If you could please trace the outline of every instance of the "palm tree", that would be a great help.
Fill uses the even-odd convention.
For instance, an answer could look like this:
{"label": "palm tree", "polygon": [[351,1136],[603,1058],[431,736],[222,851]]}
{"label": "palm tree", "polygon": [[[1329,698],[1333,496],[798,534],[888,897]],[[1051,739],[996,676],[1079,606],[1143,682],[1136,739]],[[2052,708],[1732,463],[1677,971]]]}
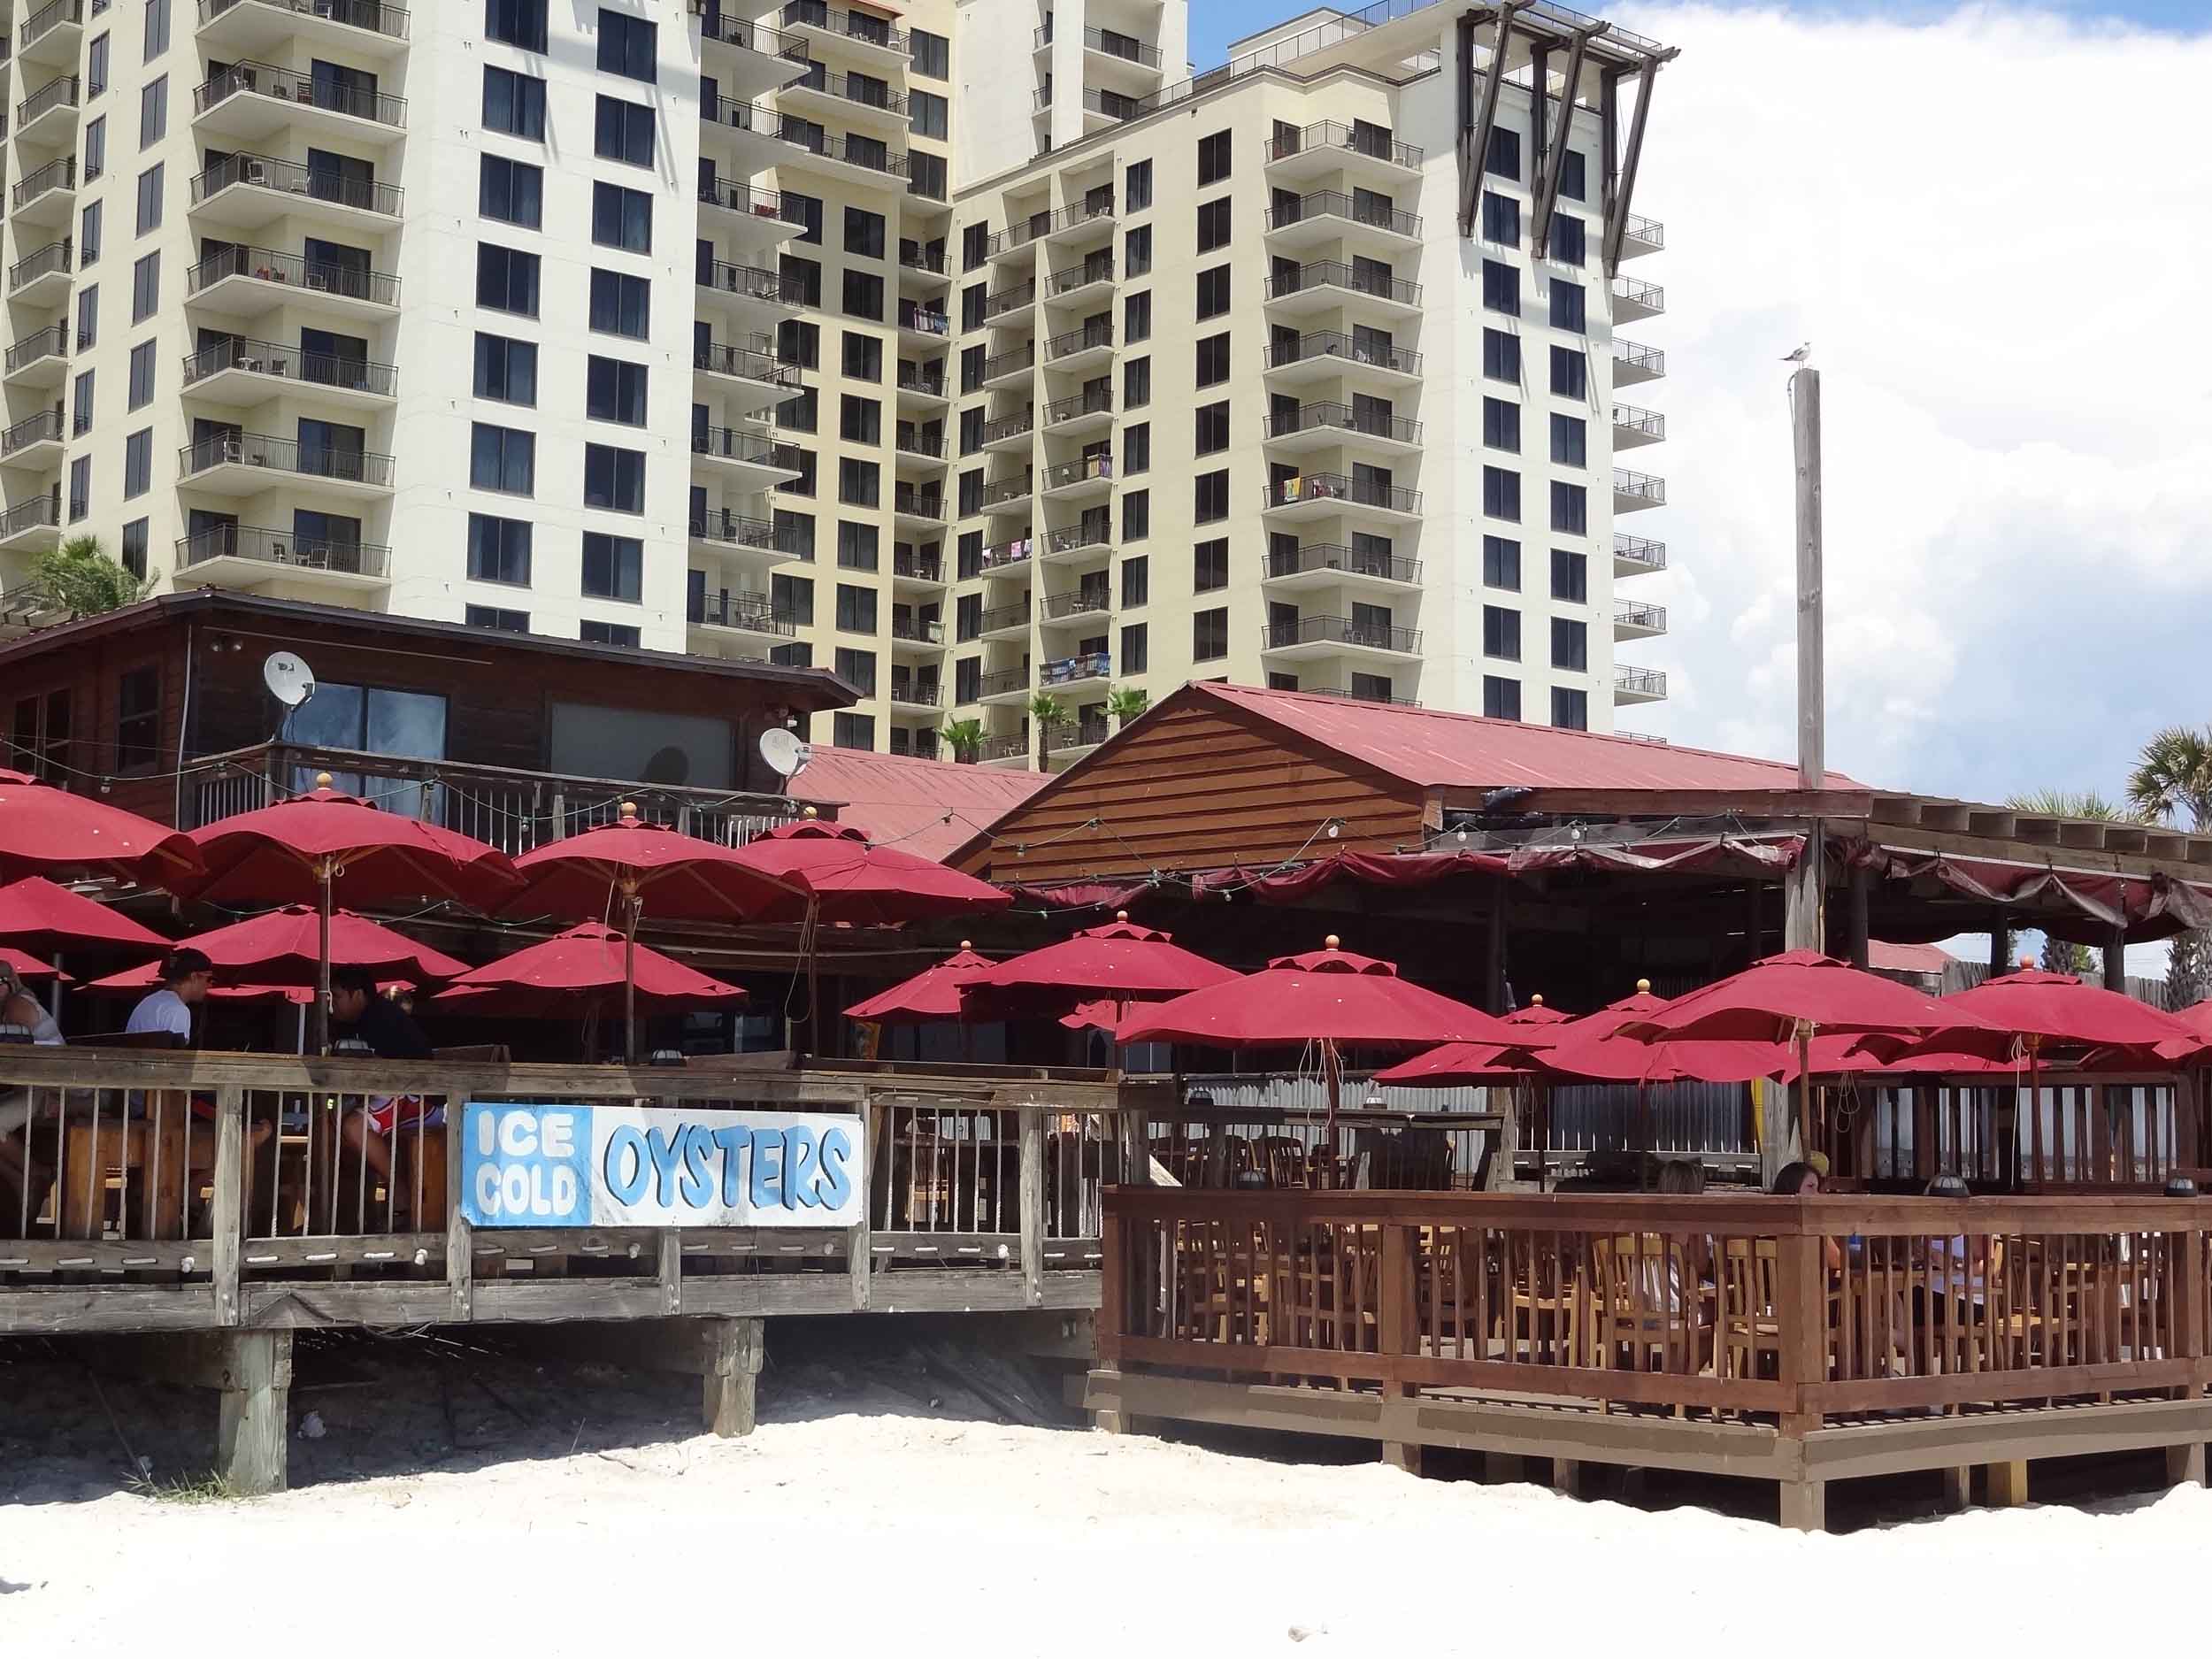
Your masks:
{"label": "palm tree", "polygon": [[[2121,822],[2133,817],[2093,791],[2078,792],[2049,788],[2008,797],[2007,805],[2016,811],[2037,816]],[[2045,932],[2040,966],[2047,972],[2076,976],[2091,966],[2089,948],[2062,941]]]}
{"label": "palm tree", "polygon": [[153,577],[136,578],[108,557],[96,535],[77,535],[40,556],[34,569],[35,582],[52,603],[66,611],[72,619],[116,610],[143,599],[153,586]]}
{"label": "palm tree", "polygon": [[953,751],[955,761],[965,764],[974,764],[986,736],[982,719],[972,718],[949,720],[941,730],[945,744]]}
{"label": "palm tree", "polygon": [[[2212,822],[2212,733],[2170,726],[2155,733],[2145,745],[2126,785],[2129,802],[2145,818],[2171,824],[2185,816],[2192,833],[2203,833]],[[2177,1010],[2186,1007],[2212,993],[2212,938],[2194,931],[2176,934],[2170,944],[2167,978],[2168,1007]]]}
{"label": "palm tree", "polygon": [[1148,693],[1139,687],[1116,687],[1110,691],[1106,703],[1107,712],[1115,720],[1118,729],[1141,715],[1148,706]]}
{"label": "palm tree", "polygon": [[1028,711],[1038,737],[1037,771],[1043,771],[1049,753],[1055,729],[1065,720],[1066,708],[1060,697],[1049,692],[1040,691],[1033,695],[1028,705]]}

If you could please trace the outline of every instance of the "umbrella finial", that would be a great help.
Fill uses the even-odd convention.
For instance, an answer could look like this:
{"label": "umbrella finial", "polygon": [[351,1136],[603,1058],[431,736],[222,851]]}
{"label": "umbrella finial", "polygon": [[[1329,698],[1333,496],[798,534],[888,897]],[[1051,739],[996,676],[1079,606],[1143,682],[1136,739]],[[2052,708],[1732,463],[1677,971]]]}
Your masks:
{"label": "umbrella finial", "polygon": [[803,809],[802,816],[804,819],[812,820],[818,818],[818,814],[816,807],[810,804]]}
{"label": "umbrella finial", "polygon": [[1541,994],[1533,994],[1531,998],[1531,1005],[1535,1008],[1543,1006],[1545,999]]}
{"label": "umbrella finial", "polygon": [[1639,995],[1650,995],[1651,982],[1647,978],[1640,978],[1636,983],[1636,990]]}
{"label": "umbrella finial", "polygon": [[2033,970],[2035,959],[2029,956],[2024,955],[2018,958],[2017,966],[2019,971],[2025,972]]}
{"label": "umbrella finial", "polygon": [[1116,923],[1120,924],[1126,924],[1129,920],[1127,912],[1124,910],[1116,911]]}
{"label": "umbrella finial", "polygon": [[634,823],[638,818],[638,809],[635,803],[631,801],[624,801],[619,806],[619,818],[626,823]]}
{"label": "umbrella finial", "polygon": [[1340,949],[1340,941],[1339,935],[1332,933],[1326,936],[1325,941],[1325,949],[1333,951]]}
{"label": "umbrella finial", "polygon": [[317,773],[316,787],[320,790],[330,790],[333,787],[333,776],[327,771]]}
{"label": "umbrella finial", "polygon": [[960,949],[964,951],[972,950],[972,941],[964,939],[961,942]]}

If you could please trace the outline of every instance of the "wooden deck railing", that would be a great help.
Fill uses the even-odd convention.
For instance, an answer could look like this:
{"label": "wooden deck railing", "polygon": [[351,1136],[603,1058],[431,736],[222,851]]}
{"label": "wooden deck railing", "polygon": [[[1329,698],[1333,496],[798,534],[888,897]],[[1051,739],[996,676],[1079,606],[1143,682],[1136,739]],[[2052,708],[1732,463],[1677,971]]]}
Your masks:
{"label": "wooden deck railing", "polygon": [[1440,1391],[1763,1420],[1799,1436],[1832,1419],[2021,1402],[2107,1401],[2117,1394],[2200,1395],[2212,1380],[2207,1255],[2212,1206],[2193,1199],[2085,1197],[1974,1199],[1553,1197],[1444,1192],[1184,1191],[1112,1188],[1106,1194],[1101,1366],[1405,1393]]}

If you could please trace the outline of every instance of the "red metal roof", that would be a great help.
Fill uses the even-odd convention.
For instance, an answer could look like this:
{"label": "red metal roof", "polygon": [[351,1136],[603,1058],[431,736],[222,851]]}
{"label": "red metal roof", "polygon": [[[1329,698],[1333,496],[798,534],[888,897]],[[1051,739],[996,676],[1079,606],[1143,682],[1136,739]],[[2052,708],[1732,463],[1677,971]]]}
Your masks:
{"label": "red metal roof", "polygon": [[797,800],[840,803],[839,821],[857,825],[872,841],[940,862],[1048,781],[1041,773],[823,746],[815,746],[810,762],[793,779],[792,792]]}
{"label": "red metal roof", "polygon": [[[1797,787],[1797,770],[1792,764],[1617,736],[1326,695],[1266,690],[1221,683],[1202,683],[1194,688],[1382,772],[1423,787],[1780,791]],[[1827,787],[1854,790],[1868,787],[1832,769],[1826,775]]]}
{"label": "red metal roof", "polygon": [[1869,967],[1877,971],[1940,975],[1956,959],[1938,946],[1931,944],[1900,944],[1879,941],[1869,941]]}

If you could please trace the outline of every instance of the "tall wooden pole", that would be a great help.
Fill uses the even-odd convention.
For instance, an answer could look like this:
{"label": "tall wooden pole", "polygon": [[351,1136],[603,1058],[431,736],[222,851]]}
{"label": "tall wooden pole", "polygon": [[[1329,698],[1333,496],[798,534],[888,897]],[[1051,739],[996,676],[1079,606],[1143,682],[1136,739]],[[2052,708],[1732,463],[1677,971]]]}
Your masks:
{"label": "tall wooden pole", "polygon": [[[1801,365],[1790,376],[1789,393],[1793,443],[1797,618],[1797,710],[1799,788],[1809,794],[1824,790],[1824,626],[1823,587],[1822,488],[1819,374]],[[1806,821],[1802,852],[1785,883],[1784,949],[1826,950],[1824,824],[1816,815]],[[1801,1157],[1811,1151],[1813,1084],[1809,1067],[1809,1026],[1797,1026],[1799,1071],[1796,1122],[1779,1110],[1764,1113],[1762,1153],[1763,1173],[1769,1181],[1792,1156]]]}

